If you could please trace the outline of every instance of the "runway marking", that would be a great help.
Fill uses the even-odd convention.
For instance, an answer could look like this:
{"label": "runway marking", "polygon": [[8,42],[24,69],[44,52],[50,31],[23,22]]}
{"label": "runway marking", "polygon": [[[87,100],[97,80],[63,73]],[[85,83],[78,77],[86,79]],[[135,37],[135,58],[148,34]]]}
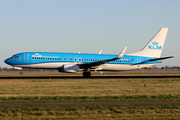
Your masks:
{"label": "runway marking", "polygon": [[180,105],[180,101],[161,101],[159,102],[90,102],[74,103],[0,103],[1,108],[3,106],[87,106],[102,105]]}

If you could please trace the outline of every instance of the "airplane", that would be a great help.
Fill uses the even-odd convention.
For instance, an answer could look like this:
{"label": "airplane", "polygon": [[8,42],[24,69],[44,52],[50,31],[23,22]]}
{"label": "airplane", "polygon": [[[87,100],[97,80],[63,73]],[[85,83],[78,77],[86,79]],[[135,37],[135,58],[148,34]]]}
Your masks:
{"label": "airplane", "polygon": [[22,68],[45,69],[56,69],[60,72],[73,73],[77,73],[83,71],[83,76],[87,78],[91,76],[91,72],[89,71],[123,71],[139,69],[144,68],[148,68],[154,65],[160,64],[164,59],[172,58],[174,56],[164,57],[160,57],[163,49],[164,44],[168,30],[168,28],[161,28],[157,34],[153,37],[141,51],[129,54],[125,54],[127,47],[124,48],[119,54],[120,55],[108,54],[101,54],[102,50],[101,50],[96,54],[80,53],[73,53],[51,52],[25,52],[16,54],[9,58],[4,61],[5,63],[10,65],[19,70],[21,75],[23,74],[22,69]]}

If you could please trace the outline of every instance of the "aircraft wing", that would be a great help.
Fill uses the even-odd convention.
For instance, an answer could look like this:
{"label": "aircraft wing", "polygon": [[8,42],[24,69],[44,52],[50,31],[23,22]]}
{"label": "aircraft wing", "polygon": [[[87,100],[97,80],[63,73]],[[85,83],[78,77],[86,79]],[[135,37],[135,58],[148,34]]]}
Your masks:
{"label": "aircraft wing", "polygon": [[79,64],[80,69],[81,68],[85,68],[83,69],[87,68],[90,68],[94,66],[98,66],[102,64],[104,64],[108,62],[113,61],[117,59],[121,59],[123,56],[127,48],[126,46],[119,54],[117,57],[113,58],[100,61],[93,62],[81,64]]}
{"label": "aircraft wing", "polygon": [[142,64],[155,61],[167,59],[172,58],[175,56],[170,56],[168,57],[159,58],[151,59],[147,60],[136,64],[132,64],[135,65]]}

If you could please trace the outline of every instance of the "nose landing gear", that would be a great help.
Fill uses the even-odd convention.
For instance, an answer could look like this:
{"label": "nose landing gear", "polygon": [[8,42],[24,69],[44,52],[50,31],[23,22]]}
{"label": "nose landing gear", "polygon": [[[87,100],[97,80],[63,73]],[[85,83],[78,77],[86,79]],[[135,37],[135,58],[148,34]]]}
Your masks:
{"label": "nose landing gear", "polygon": [[19,74],[22,75],[23,73],[23,71],[20,71]]}
{"label": "nose landing gear", "polygon": [[87,78],[91,77],[91,73],[88,71],[84,71],[83,74],[84,77]]}

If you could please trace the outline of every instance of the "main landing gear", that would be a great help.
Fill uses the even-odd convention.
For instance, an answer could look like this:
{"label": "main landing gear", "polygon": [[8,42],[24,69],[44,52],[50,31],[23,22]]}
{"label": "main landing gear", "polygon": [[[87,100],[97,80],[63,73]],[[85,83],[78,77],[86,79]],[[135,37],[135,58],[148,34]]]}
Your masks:
{"label": "main landing gear", "polygon": [[83,74],[84,77],[87,78],[91,77],[91,73],[88,71],[84,71]]}

